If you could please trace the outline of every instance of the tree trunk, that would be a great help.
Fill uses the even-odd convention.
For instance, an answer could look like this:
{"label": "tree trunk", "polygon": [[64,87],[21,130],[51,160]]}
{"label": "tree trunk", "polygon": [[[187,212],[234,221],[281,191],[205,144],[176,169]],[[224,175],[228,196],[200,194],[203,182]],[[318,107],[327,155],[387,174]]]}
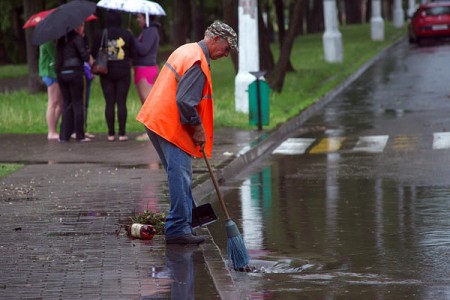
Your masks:
{"label": "tree trunk", "polygon": [[[277,24],[279,31],[279,38],[278,36],[280,50],[281,49],[286,33],[284,22],[285,19],[284,14],[284,8],[283,1],[281,0],[276,0],[274,1],[277,20]],[[287,67],[287,71],[294,71],[294,69],[289,59],[288,65]],[[298,28],[297,27],[296,34],[298,30]],[[272,70],[272,68],[271,68],[267,70]],[[302,16],[299,17],[302,19]]]}
{"label": "tree trunk", "polygon": [[182,0],[175,0],[173,8],[174,12],[174,16],[172,32],[174,47],[176,48],[184,44],[190,40],[190,20],[191,22],[190,13],[190,1]]}
{"label": "tree trunk", "polygon": [[338,11],[338,19],[339,25],[345,25],[346,23],[345,3],[345,0],[336,0],[336,4]]}
{"label": "tree trunk", "polygon": [[275,12],[276,17],[277,21],[278,33],[278,40],[281,47],[281,45],[285,35],[284,14],[284,8],[283,1],[281,0],[274,0]]}
{"label": "tree trunk", "polygon": [[202,0],[191,0],[191,11],[192,25],[193,37],[193,41],[200,41],[204,36],[205,24],[203,23],[204,17],[202,12],[204,11],[204,1]]}
{"label": "tree trunk", "polygon": [[274,60],[273,55],[270,48],[270,43],[268,30],[264,22],[262,15],[262,9],[261,0],[258,0],[258,31],[259,41],[260,63],[260,70],[268,71],[273,69],[274,65]]}
{"label": "tree trunk", "polygon": [[361,0],[347,0],[345,3],[345,7],[347,20],[347,24],[358,24],[362,23],[362,21]]}
{"label": "tree trunk", "polygon": [[[223,18],[224,22],[234,29],[237,34],[239,34],[238,29],[238,0],[224,0],[223,3]],[[236,75],[238,71],[238,55],[235,51],[231,51],[231,56],[235,71]]]}
{"label": "tree trunk", "polygon": [[392,10],[393,4],[393,0],[382,0],[382,15],[385,20],[392,21],[393,19],[393,14]]}
{"label": "tree trunk", "polygon": [[295,38],[295,33],[296,29],[299,25],[301,19],[302,7],[302,0],[296,0],[295,4],[292,11],[292,17],[289,23],[289,27],[280,50],[280,58],[273,71],[268,75],[268,81],[272,89],[277,92],[281,92],[283,85],[288,65],[289,65],[290,57]]}
{"label": "tree trunk", "polygon": [[[28,88],[30,93],[34,93],[38,92],[42,90],[42,85],[38,73],[39,47],[32,45],[31,38],[32,40],[32,33],[33,29],[25,29],[25,35],[26,53],[28,69]],[[44,9],[44,0],[23,0],[24,14],[25,21],[32,15]]]}
{"label": "tree trunk", "polygon": [[372,0],[368,0],[366,4],[366,14],[365,19],[366,17],[366,22],[370,22],[372,15]]}
{"label": "tree trunk", "polygon": [[298,27],[297,27],[295,32],[296,36],[303,35],[304,33],[304,5],[307,0],[301,0],[301,7],[302,5],[301,11],[302,11],[300,16],[299,16],[300,18],[299,22]]}
{"label": "tree trunk", "polygon": [[313,14],[313,15],[314,32],[323,32],[324,30],[324,17],[323,12],[324,10],[323,5],[323,1],[314,1]]}
{"label": "tree trunk", "polygon": [[[307,19],[307,33],[313,33],[322,32],[324,29],[323,5],[323,0],[317,0],[312,3],[313,6],[311,7],[310,1],[305,1],[304,5],[306,17]],[[293,11],[293,9],[290,10]]]}

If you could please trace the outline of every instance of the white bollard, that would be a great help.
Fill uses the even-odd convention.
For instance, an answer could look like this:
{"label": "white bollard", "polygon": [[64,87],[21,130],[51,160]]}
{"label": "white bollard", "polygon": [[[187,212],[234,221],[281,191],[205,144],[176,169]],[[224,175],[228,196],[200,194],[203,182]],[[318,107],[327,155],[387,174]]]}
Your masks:
{"label": "white bollard", "polygon": [[239,57],[239,68],[238,73],[235,79],[235,110],[240,112],[249,113],[248,85],[257,79],[252,75],[248,72],[259,71],[259,47],[258,28],[257,5],[257,0],[239,0],[238,12],[239,26],[238,35]]}
{"label": "white bollard", "polygon": [[335,0],[324,0],[325,31],[323,37],[323,43],[325,59],[328,62],[343,62],[343,57],[342,34],[338,31],[337,13],[337,9]]}
{"label": "white bollard", "polygon": [[384,39],[384,21],[382,17],[381,16],[381,1],[379,0],[372,0],[372,14],[370,22],[371,24],[371,39],[374,41],[383,41]]}
{"label": "white bollard", "polygon": [[404,24],[404,11],[402,7],[402,0],[394,0],[393,19],[393,23],[394,27],[399,28],[401,28]]}
{"label": "white bollard", "polygon": [[411,18],[415,12],[416,10],[416,5],[415,0],[408,0],[408,17]]}

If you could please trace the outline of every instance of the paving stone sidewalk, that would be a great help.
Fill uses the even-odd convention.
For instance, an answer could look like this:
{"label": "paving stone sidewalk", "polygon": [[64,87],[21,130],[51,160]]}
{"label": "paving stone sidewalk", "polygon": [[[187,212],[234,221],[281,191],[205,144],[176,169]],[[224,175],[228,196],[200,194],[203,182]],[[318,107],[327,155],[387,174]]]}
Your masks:
{"label": "paving stone sidewalk", "polygon": [[[46,140],[46,135],[0,135],[0,162],[11,162],[24,163],[26,167],[0,181],[0,259],[0,299],[161,299],[177,297],[184,293],[193,293],[196,299],[235,299],[239,297],[220,251],[209,236],[208,242],[199,247],[166,247],[163,236],[157,236],[151,241],[129,239],[120,225],[129,222],[129,218],[133,213],[149,209],[153,211],[168,211],[165,173],[160,167],[158,158],[150,142],[106,142],[106,136],[99,136],[91,143],[61,143]],[[255,131],[242,131],[226,129],[216,131],[216,143],[211,163],[221,177],[220,171],[238,157],[240,151],[250,148],[263,133]],[[194,177],[197,199],[211,192],[211,187],[207,187],[207,170],[203,159],[194,159]],[[171,265],[181,267],[181,273],[167,268]],[[201,234],[209,235],[208,229],[201,229]],[[188,272],[196,272],[191,276],[182,274]],[[194,280],[191,285],[184,283]]]}

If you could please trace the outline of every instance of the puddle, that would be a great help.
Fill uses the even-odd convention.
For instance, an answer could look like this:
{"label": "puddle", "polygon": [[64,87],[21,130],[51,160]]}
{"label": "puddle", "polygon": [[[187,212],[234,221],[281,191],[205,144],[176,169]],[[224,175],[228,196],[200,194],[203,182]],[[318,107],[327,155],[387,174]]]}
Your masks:
{"label": "puddle", "polygon": [[275,261],[251,260],[249,264],[250,270],[247,272],[252,273],[277,274],[292,274],[299,273],[312,268],[316,265],[308,263],[305,263],[297,267],[293,260],[285,259],[286,260]]}

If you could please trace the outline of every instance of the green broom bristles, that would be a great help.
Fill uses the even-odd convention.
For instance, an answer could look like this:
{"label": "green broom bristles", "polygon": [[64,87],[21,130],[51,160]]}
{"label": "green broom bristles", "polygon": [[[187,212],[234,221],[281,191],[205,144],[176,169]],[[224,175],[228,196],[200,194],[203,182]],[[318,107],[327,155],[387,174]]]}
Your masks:
{"label": "green broom bristles", "polygon": [[225,225],[228,239],[227,240],[227,251],[229,262],[229,266],[231,265],[230,263],[231,261],[235,270],[243,268],[247,266],[249,262],[249,257],[247,249],[244,241],[235,223],[231,220],[226,220]]}

